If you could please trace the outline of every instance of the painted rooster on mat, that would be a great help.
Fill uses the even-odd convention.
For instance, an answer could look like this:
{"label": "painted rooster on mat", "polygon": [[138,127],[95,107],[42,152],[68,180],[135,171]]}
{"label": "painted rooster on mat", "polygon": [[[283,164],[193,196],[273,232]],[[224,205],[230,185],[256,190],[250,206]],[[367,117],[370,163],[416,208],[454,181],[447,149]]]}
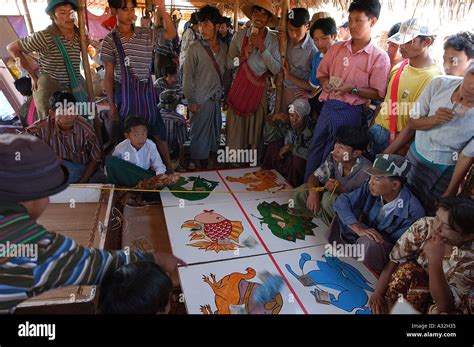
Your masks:
{"label": "painted rooster on mat", "polygon": [[188,220],[181,225],[181,228],[190,228],[192,232],[190,235],[191,241],[196,240],[203,240],[188,245],[195,247],[199,247],[200,249],[211,250],[218,252],[224,250],[231,250],[239,248],[239,237],[243,230],[242,222],[236,221],[231,221],[219,214],[214,212],[214,210],[204,210],[204,212],[198,215],[192,220]]}

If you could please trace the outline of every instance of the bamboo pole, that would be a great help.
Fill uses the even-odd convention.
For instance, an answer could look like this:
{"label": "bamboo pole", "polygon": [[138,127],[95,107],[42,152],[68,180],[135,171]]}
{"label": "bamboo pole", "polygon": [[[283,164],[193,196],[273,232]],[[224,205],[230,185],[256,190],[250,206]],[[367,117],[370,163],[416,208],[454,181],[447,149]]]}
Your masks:
{"label": "bamboo pole", "polygon": [[234,33],[237,33],[238,29],[238,22],[239,4],[239,0],[235,0],[234,3]]}
{"label": "bamboo pole", "polygon": [[[85,0],[78,0],[78,10],[77,8],[80,41],[82,62],[83,66],[87,89],[87,93],[89,98],[89,102],[94,102],[95,100],[90,67],[89,61],[87,40],[85,28],[86,17],[85,8]],[[96,115],[93,120],[93,123],[96,135],[102,144],[101,128],[98,116]]]}
{"label": "bamboo pole", "polygon": [[18,0],[15,0],[15,4],[17,8],[18,12],[19,15],[22,16],[23,16],[23,15],[18,3]]}
{"label": "bamboo pole", "polygon": [[282,106],[283,80],[283,66],[286,60],[287,42],[287,16],[289,5],[289,0],[281,0],[281,18],[279,28],[284,34],[279,39],[279,44],[281,60],[282,69],[277,76],[276,81],[276,96],[275,113],[282,112]]}
{"label": "bamboo pole", "polygon": [[34,33],[33,25],[32,22],[28,6],[26,0],[22,0],[22,4],[24,9],[24,15],[28,30],[30,35]]}
{"label": "bamboo pole", "polygon": [[84,5],[85,21],[85,28],[87,28],[88,33],[90,29],[89,28],[89,22],[87,6],[87,1],[84,1]]}

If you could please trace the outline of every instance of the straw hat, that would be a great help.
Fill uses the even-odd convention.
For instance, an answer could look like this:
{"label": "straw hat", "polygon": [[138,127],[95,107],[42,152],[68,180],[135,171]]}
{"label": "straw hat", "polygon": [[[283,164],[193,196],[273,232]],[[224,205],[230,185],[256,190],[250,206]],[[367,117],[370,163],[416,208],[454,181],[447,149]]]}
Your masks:
{"label": "straw hat", "polygon": [[245,5],[241,8],[242,12],[250,19],[252,19],[252,15],[254,6],[257,6],[262,8],[266,10],[272,14],[272,17],[270,22],[270,26],[272,25],[276,26],[278,23],[278,19],[276,13],[277,13],[273,5],[272,0],[247,0]]}

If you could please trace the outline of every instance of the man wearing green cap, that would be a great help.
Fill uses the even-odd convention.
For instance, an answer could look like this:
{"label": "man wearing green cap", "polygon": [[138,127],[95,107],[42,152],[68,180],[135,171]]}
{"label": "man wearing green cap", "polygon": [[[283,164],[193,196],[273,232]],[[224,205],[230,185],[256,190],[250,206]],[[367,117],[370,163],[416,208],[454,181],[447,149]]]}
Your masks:
{"label": "man wearing green cap", "polygon": [[[32,80],[33,95],[40,120],[48,117],[48,100],[55,91],[68,91],[77,90],[83,82],[80,72],[80,46],[79,31],[75,24],[75,12],[77,8],[77,0],[48,0],[46,11],[53,23],[44,30],[36,32],[29,36],[11,43],[6,47],[10,54],[19,64],[21,68],[29,74]],[[25,55],[36,51],[39,55],[39,70],[35,72]],[[61,53],[60,47],[61,43],[66,52]]]}
{"label": "man wearing green cap", "polygon": [[[155,261],[167,272],[173,271],[179,263],[185,265],[183,261],[169,254],[115,251],[108,251],[78,246],[74,241],[63,235],[49,232],[36,222],[48,205],[50,196],[58,193],[67,187],[68,174],[48,145],[31,135],[9,135],[0,135],[0,247],[0,312],[10,312],[19,304],[28,298],[57,287],[80,285],[95,285],[101,283],[104,277],[124,264],[139,261]],[[5,252],[5,246],[16,245],[33,245],[37,255],[33,258],[20,257]]]}
{"label": "man wearing green cap", "polygon": [[411,165],[405,158],[397,155],[379,154],[371,167],[365,171],[372,177],[364,185],[352,192],[341,194],[334,204],[334,209],[338,216],[332,222],[330,240],[361,245],[362,254],[358,254],[370,268],[379,274],[387,261],[392,247],[401,235],[418,219],[425,215],[423,208],[417,198],[405,187],[406,177]]}

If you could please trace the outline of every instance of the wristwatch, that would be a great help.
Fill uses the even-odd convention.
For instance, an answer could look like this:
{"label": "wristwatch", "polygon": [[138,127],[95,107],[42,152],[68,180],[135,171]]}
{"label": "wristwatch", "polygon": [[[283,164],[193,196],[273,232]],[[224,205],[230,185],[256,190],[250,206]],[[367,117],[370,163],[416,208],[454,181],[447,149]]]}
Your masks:
{"label": "wristwatch", "polygon": [[351,90],[351,94],[358,94],[359,91],[357,87],[354,86]]}

